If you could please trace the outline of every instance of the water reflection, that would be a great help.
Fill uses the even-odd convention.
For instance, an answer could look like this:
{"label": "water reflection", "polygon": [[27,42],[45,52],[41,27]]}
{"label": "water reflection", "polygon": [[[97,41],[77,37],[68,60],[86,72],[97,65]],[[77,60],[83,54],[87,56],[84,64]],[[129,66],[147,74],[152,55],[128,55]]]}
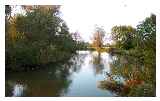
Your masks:
{"label": "water reflection", "polygon": [[84,53],[80,55],[74,55],[70,60],[65,62],[66,63],[50,64],[48,65],[46,69],[42,70],[28,72],[10,73],[6,73],[6,96],[63,96],[63,93],[66,93],[67,91],[68,86],[70,85],[72,81],[70,77],[73,72],[78,72],[80,69],[83,62],[82,60],[83,60],[86,55]]}
{"label": "water reflection", "polygon": [[84,62],[81,64],[81,68],[79,72],[77,72],[73,73],[72,78],[72,82],[68,89],[68,92],[63,95],[65,96],[116,96],[115,93],[111,92],[108,90],[103,90],[99,88],[98,87],[98,82],[105,79],[105,72],[110,72],[109,65],[110,58],[108,54],[106,53],[99,53],[94,51],[92,52],[85,52],[87,53],[85,57],[83,58],[82,58]]}
{"label": "water reflection", "polygon": [[104,64],[102,60],[101,53],[99,52],[94,52],[92,56],[92,58],[90,62],[93,64],[94,71],[95,75],[98,74],[102,74],[104,68]]}
{"label": "water reflection", "polygon": [[46,69],[35,71],[30,72],[10,73],[6,73],[6,96],[115,96],[117,95],[113,92],[109,90],[105,90],[98,88],[98,82],[106,79],[106,72],[111,74],[109,62],[112,62],[111,56],[107,53],[103,53],[84,51],[78,51],[76,56],[75,54],[70,60],[69,60],[64,63],[50,64],[49,65],[44,68]]}
{"label": "water reflection", "polygon": [[154,83],[152,81],[154,80],[149,80],[150,76],[149,72],[147,67],[143,67],[148,65],[146,64],[141,63],[138,58],[130,56],[122,55],[115,55],[117,56],[113,56],[112,60],[113,60],[110,64],[111,73],[106,73],[106,77],[107,76],[109,77],[105,80],[100,81],[99,88],[104,89],[111,90],[111,91],[116,93],[119,96],[153,96],[155,93]]}

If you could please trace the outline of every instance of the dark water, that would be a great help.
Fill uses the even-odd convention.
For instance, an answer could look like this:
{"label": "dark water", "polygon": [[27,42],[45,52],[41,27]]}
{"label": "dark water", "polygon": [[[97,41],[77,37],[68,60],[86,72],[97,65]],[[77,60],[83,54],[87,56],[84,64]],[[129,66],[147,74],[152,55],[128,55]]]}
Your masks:
{"label": "dark water", "polygon": [[[105,74],[112,74],[113,67],[111,71],[111,68],[113,63],[117,58],[113,56],[108,53],[103,53],[84,51],[79,51],[75,56],[70,59],[67,63],[63,64],[53,64],[49,66],[45,69],[28,72],[8,73],[6,73],[6,96],[43,96],[90,96],[107,96],[119,96],[115,92],[109,89],[101,89],[103,88],[98,86],[100,86],[100,82],[109,79],[109,75],[108,76]],[[120,75],[119,74],[117,78],[115,74],[115,80],[119,81],[120,83],[124,83],[124,78]],[[125,62],[125,60],[122,61]]]}

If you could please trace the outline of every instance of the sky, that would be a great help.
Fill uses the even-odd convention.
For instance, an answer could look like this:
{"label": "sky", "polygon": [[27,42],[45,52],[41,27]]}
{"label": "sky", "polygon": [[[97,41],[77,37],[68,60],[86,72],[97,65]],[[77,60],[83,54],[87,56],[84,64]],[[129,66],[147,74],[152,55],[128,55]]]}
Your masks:
{"label": "sky", "polygon": [[[111,43],[110,36],[111,28],[116,25],[130,25],[134,27],[137,25],[147,17],[149,17],[151,13],[157,14],[159,5],[158,4],[160,3],[154,2],[158,0],[63,0],[63,2],[59,5],[62,5],[60,9],[62,17],[67,24],[69,28],[70,32],[79,32],[83,40],[87,42],[91,42],[91,38],[92,39],[95,27],[95,25],[102,26],[106,32],[106,38],[105,42],[107,43]],[[18,5],[14,11],[12,12],[23,12]]]}
{"label": "sky", "polygon": [[[142,21],[152,13],[156,14],[157,12],[157,8],[155,8],[159,5],[153,0],[65,0],[61,8],[62,17],[66,22],[70,30],[70,32],[74,32],[78,31],[83,39],[86,41],[90,41],[94,31],[95,25],[102,26],[106,32],[106,33],[110,33],[111,32],[111,28],[116,25],[130,25],[134,27]],[[111,43],[109,41],[109,39],[107,43]]]}

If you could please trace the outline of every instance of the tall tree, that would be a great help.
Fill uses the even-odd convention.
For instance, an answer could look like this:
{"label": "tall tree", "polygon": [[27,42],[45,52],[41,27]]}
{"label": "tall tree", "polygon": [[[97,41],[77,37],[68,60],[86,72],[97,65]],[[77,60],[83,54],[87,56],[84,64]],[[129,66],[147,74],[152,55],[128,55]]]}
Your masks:
{"label": "tall tree", "polygon": [[94,48],[99,49],[103,47],[103,39],[105,35],[105,32],[103,28],[101,27],[96,26],[94,34],[93,33],[93,38],[92,43],[93,47],[96,47]]}
{"label": "tall tree", "polygon": [[[6,46],[7,44],[6,51],[6,63],[12,66],[13,67],[17,67],[17,68],[21,66],[24,67],[32,65],[37,65],[44,64],[52,62],[61,61],[64,59],[68,58],[72,55],[71,54],[75,52],[74,45],[75,47],[75,43],[71,36],[70,32],[69,34],[69,29],[66,24],[64,20],[62,19],[58,13],[60,11],[55,11],[52,9],[39,6],[37,8],[37,6],[32,9],[27,11],[26,9],[25,13],[20,14],[16,14],[13,18],[15,18],[9,21],[12,22],[8,25],[12,27],[7,27],[6,30],[9,31],[9,36],[6,36],[6,39],[14,39],[14,47],[13,47],[9,44],[12,40],[6,40]],[[13,66],[14,63],[17,66]],[[6,15],[8,14],[7,12]]]}
{"label": "tall tree", "polygon": [[155,60],[156,56],[156,15],[152,14],[150,15],[152,16],[148,17],[137,26],[137,32],[136,36],[137,42],[137,48],[139,51],[143,52],[144,56],[144,60],[148,63],[153,65],[151,66],[155,66],[156,58]]}

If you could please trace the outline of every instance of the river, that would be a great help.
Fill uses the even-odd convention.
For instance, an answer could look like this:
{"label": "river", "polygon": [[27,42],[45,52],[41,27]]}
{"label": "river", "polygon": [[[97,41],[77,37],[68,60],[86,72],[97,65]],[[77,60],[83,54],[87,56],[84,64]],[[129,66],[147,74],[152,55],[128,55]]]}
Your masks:
{"label": "river", "polygon": [[[67,63],[59,64],[53,64],[48,66],[47,68],[34,71],[24,72],[22,72],[6,73],[6,89],[5,87],[6,92],[6,96],[32,96],[36,97],[41,96],[47,97],[45,96],[68,96],[72,97],[74,96],[78,97],[84,96],[93,97],[97,97],[104,96],[102,97],[118,96],[116,93],[111,90],[107,89],[103,89],[99,87],[100,81],[103,81],[108,79],[110,77],[106,75],[106,73],[111,74],[111,64],[115,59],[116,61],[116,57],[111,55],[111,54],[105,52],[103,53],[99,53],[95,51],[77,51],[77,55],[73,56]],[[121,82],[125,81],[124,80],[120,75],[119,77]]]}

